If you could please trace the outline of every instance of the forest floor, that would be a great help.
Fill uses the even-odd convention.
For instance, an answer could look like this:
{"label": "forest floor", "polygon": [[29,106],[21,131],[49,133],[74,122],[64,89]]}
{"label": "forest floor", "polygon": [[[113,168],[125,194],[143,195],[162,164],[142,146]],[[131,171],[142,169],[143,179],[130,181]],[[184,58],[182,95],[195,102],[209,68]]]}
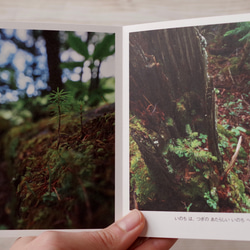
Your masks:
{"label": "forest floor", "polygon": [[[215,89],[216,97],[217,118],[218,130],[223,129],[227,136],[229,136],[230,140],[226,142],[227,151],[223,156],[223,160],[229,164],[229,163],[233,161],[233,157],[236,153],[236,148],[238,143],[240,144],[240,148],[239,153],[234,163],[234,167],[232,170],[236,172],[245,185],[246,191],[249,195],[250,161],[250,65],[246,63],[242,69],[237,69],[237,65],[244,53],[244,47],[235,50],[231,50],[220,46],[216,47],[216,43],[213,43],[208,46],[208,71],[211,78],[212,78]],[[239,137],[242,137],[242,143],[239,142]]]}
{"label": "forest floor", "polygon": [[[155,184],[159,177],[152,177],[149,172],[145,161],[140,160],[142,154],[137,154],[138,150],[138,142],[131,140],[131,152],[135,152],[131,157],[131,174],[132,178],[131,191],[131,207],[138,207],[143,210],[171,211],[210,212],[245,212],[249,213],[250,209],[250,66],[249,55],[245,49],[244,43],[239,43],[239,37],[230,38],[225,39],[224,35],[227,30],[233,28],[226,25],[218,27],[206,27],[202,30],[204,37],[212,36],[207,42],[208,74],[214,86],[215,108],[216,117],[215,120],[217,126],[219,151],[223,159],[223,165],[220,171],[216,171],[206,170],[208,160],[201,161],[196,159],[196,165],[191,167],[186,164],[180,167],[170,166],[169,171],[177,181],[177,188],[181,187],[180,194],[185,194],[177,198],[170,195],[162,194],[159,192],[166,189],[149,184]],[[139,126],[134,128],[141,138],[146,138],[148,132],[143,123],[138,121]],[[186,154],[186,148],[191,148],[195,153],[195,148],[186,142],[182,144]],[[182,147],[175,147],[179,158],[184,158],[181,152]],[[247,56],[242,67],[237,67],[246,54]],[[140,143],[143,147],[147,142],[150,148],[151,144],[146,139]],[[203,152],[207,150],[207,145],[204,144],[199,152]],[[149,164],[153,166],[157,165],[155,158]],[[165,160],[166,152],[161,158]],[[176,189],[168,192],[175,193]],[[167,166],[163,162],[160,166]],[[209,161],[210,166],[214,165]],[[154,144],[151,148],[155,149]],[[151,138],[155,138],[153,134]]]}
{"label": "forest floor", "polygon": [[[5,170],[0,175],[0,185],[9,189],[0,191],[0,199],[3,195],[0,214],[0,225],[2,229],[59,229],[82,228],[100,228],[108,226],[114,219],[114,116],[114,105],[107,105],[97,109],[86,112],[83,117],[82,127],[79,114],[73,114],[61,116],[60,139],[58,135],[58,121],[56,117],[44,118],[34,124],[24,124],[23,126],[15,127],[8,132],[5,138],[5,159],[1,161],[1,166],[5,165]],[[12,169],[9,173],[11,183],[6,183],[6,169]]]}

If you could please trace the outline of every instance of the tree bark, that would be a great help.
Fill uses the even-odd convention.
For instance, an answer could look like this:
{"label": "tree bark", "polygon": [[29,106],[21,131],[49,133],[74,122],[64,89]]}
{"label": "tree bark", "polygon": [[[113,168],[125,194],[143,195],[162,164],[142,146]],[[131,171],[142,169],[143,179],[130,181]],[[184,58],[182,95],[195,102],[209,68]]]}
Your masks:
{"label": "tree bark", "polygon": [[60,90],[62,87],[62,81],[61,77],[62,75],[62,71],[60,67],[60,60],[59,56],[60,50],[59,31],[45,31],[47,30],[43,31],[43,36],[46,42],[47,57],[49,73],[49,79],[48,84],[52,91],[56,91],[58,87]]}

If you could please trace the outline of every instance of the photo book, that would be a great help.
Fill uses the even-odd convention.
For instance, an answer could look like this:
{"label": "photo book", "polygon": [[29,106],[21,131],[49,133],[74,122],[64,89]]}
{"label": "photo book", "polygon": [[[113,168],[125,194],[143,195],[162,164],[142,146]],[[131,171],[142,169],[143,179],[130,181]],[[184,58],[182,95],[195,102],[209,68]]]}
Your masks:
{"label": "photo book", "polygon": [[145,216],[147,224],[142,236],[151,237],[232,240],[250,240],[248,233],[250,229],[250,14],[244,14],[139,24],[124,26],[105,26],[12,22],[0,24],[0,227],[0,237],[16,237],[39,234],[45,230],[64,230],[69,231],[94,230],[106,227],[134,209],[140,210]]}

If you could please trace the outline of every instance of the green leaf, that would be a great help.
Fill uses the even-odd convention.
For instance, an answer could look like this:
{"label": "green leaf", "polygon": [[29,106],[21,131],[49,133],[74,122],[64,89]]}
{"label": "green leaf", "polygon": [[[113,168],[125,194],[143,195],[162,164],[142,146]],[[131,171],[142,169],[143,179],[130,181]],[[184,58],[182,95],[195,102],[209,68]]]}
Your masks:
{"label": "green leaf", "polygon": [[238,23],[238,25],[235,29],[227,31],[224,35],[224,37],[234,35],[242,35],[242,37],[238,40],[239,42],[247,40],[250,40],[250,31],[249,33],[250,26],[250,22],[245,22],[241,23]]}
{"label": "green leaf", "polygon": [[239,40],[240,42],[246,40],[250,40],[250,32],[247,33],[247,34],[240,39]]}
{"label": "green leaf", "polygon": [[64,68],[71,70],[72,70],[77,67],[81,67],[82,69],[83,65],[83,61],[79,62],[64,62],[60,64],[60,68],[62,69],[66,69]]}
{"label": "green leaf", "polygon": [[238,129],[240,131],[245,133],[246,131],[247,130],[242,127],[237,126],[236,129]]}
{"label": "green leaf", "polygon": [[71,48],[81,55],[84,56],[84,57],[86,61],[89,57],[89,55],[87,43],[82,41],[80,37],[77,36],[73,33],[69,33],[68,40],[68,42]]}
{"label": "green leaf", "polygon": [[101,43],[96,44],[95,49],[93,55],[93,60],[99,59],[101,61],[107,57],[114,54],[115,50],[115,34],[107,34],[104,38]]}
{"label": "green leaf", "polygon": [[186,132],[189,136],[192,132],[191,127],[188,123],[186,126]]}
{"label": "green leaf", "polygon": [[244,133],[246,133],[247,130],[242,127],[238,126],[236,128],[232,128],[231,131],[235,133],[236,136],[239,136],[240,135],[240,131]]}
{"label": "green leaf", "polygon": [[103,93],[113,93],[114,91],[114,89],[110,88],[104,88],[100,91]]}
{"label": "green leaf", "polygon": [[194,148],[201,146],[201,145],[200,141],[199,141],[195,139],[196,140],[191,141],[191,147]]}

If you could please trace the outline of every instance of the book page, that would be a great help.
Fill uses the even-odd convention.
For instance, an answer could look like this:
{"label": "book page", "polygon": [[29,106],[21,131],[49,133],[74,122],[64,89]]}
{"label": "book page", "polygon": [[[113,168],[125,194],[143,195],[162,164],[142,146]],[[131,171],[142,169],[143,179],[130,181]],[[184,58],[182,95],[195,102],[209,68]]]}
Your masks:
{"label": "book page", "polygon": [[147,227],[143,235],[153,237],[249,240],[248,233],[250,225],[249,166],[249,117],[249,44],[249,15],[196,19],[174,22],[157,23],[126,27],[125,36],[128,42],[124,68],[126,79],[123,83],[127,86],[126,97],[127,103],[123,106],[124,126],[124,146],[123,193],[123,204],[125,212],[135,208],[141,210],[147,219]]}
{"label": "book page", "polygon": [[116,74],[115,69],[116,55],[116,39],[117,28],[74,25],[57,25],[22,23],[2,23],[0,31],[0,121],[1,125],[0,132],[0,171],[1,191],[0,218],[1,236],[17,236],[38,234],[43,230],[75,230],[103,228],[114,222],[115,164],[115,88]]}

